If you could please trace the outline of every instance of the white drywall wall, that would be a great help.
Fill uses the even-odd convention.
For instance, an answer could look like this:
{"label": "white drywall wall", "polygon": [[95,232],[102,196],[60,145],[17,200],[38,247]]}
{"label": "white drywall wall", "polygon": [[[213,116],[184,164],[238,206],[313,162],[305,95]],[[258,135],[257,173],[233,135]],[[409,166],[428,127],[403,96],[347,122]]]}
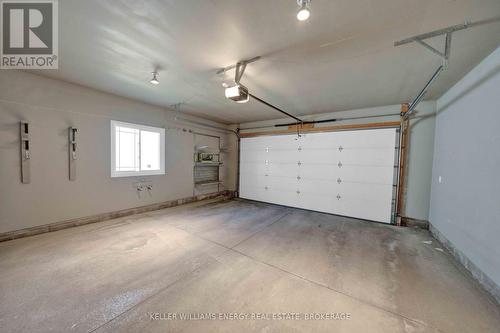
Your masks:
{"label": "white drywall wall", "polygon": [[[432,167],[433,146],[434,134],[434,122],[435,102],[430,101],[420,103],[417,108],[416,115],[411,121],[410,145],[409,158],[405,212],[405,216],[421,220],[427,220],[429,208],[430,182]],[[400,105],[385,106],[329,113],[318,114],[308,117],[301,117],[306,120],[335,118],[339,119],[348,117],[371,116],[391,114],[396,116],[386,116],[352,120],[348,120],[331,123],[317,124],[316,127],[325,126],[375,122],[394,121],[400,121],[399,113],[401,109]],[[271,126],[278,123],[288,123],[294,120],[290,118],[239,124],[242,129],[247,128],[266,126]],[[257,128],[243,132],[275,130],[280,128]],[[269,109],[270,113],[276,111]]]}
{"label": "white drywall wall", "polygon": [[[194,135],[181,129],[189,129],[222,137],[222,145],[234,147],[235,136],[225,133],[174,121],[175,114],[167,109],[135,101],[88,88],[19,71],[11,70],[0,72],[0,232],[4,232],[86,216],[193,196],[193,169]],[[116,178],[110,178],[110,119],[162,127],[166,127],[166,175]],[[19,120],[29,121],[31,132],[31,184],[20,184]],[[68,126],[77,127],[77,181],[68,181]],[[144,192],[139,198],[132,184],[140,179],[152,181],[153,189],[151,196]],[[223,166],[227,189],[234,189],[235,179],[234,165],[230,163]],[[236,153],[234,149],[226,159],[233,162]],[[197,122],[214,123],[194,117]],[[163,89],[161,84],[150,89]],[[182,118],[191,118],[185,114]]]}
{"label": "white drywall wall", "polygon": [[498,285],[500,285],[500,113],[499,103],[500,91],[500,49],[499,47],[437,101],[437,112],[431,198],[430,205],[430,222],[449,242]]}

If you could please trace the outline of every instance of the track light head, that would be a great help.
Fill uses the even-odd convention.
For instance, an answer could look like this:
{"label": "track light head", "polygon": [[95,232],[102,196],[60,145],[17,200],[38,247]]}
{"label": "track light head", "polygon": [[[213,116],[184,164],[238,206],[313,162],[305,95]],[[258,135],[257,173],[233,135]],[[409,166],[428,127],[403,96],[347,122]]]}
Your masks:
{"label": "track light head", "polygon": [[150,81],[151,84],[157,85],[159,84],[159,80],[158,79],[159,73],[157,72],[152,72],[153,76],[151,80]]}
{"label": "track light head", "polygon": [[297,13],[297,18],[299,21],[303,21],[307,20],[310,16],[309,2],[310,4],[311,0],[310,0],[297,0],[297,2],[300,7]]}

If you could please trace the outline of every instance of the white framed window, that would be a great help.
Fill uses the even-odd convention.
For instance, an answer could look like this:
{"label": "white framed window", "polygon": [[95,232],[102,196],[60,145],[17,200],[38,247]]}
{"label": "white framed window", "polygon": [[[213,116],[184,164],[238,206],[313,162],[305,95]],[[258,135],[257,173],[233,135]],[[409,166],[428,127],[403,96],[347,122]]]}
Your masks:
{"label": "white framed window", "polygon": [[146,175],[158,175],[165,174],[165,129],[161,128],[117,121],[111,120],[111,177],[143,176]]}

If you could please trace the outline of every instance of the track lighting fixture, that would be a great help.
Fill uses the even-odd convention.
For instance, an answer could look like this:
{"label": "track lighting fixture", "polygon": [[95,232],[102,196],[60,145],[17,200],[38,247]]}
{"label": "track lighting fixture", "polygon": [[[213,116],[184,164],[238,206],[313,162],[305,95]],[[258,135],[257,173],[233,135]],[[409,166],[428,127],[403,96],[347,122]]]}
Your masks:
{"label": "track lighting fixture", "polygon": [[297,2],[300,7],[298,12],[297,13],[297,18],[299,21],[303,21],[307,20],[310,16],[310,12],[309,5],[311,1],[312,0],[297,0]]}
{"label": "track lighting fixture", "polygon": [[157,72],[152,72],[153,76],[151,80],[150,81],[151,84],[157,85],[159,84],[159,80],[158,79],[159,73]]}

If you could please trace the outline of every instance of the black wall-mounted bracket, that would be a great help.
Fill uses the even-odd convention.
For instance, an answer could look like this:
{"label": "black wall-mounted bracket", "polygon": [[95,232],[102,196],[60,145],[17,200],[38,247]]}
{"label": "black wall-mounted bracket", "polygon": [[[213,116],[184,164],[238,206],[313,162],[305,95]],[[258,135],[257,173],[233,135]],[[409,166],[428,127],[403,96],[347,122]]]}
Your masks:
{"label": "black wall-mounted bracket", "polygon": [[69,162],[69,180],[72,181],[76,180],[76,169],[77,151],[77,147],[76,136],[77,128],[71,127],[69,127],[68,132]]}
{"label": "black wall-mounted bracket", "polygon": [[30,124],[26,121],[20,121],[20,134],[21,168],[21,181],[24,185],[30,183],[30,165],[31,153],[30,128]]}

